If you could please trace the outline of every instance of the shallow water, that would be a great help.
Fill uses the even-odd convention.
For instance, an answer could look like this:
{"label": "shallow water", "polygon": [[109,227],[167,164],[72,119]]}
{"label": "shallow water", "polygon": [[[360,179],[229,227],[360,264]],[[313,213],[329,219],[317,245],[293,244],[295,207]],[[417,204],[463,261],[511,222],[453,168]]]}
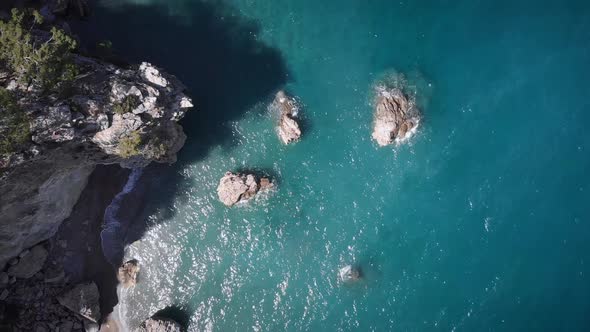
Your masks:
{"label": "shallow water", "polygon": [[[98,30],[82,32],[88,42],[110,38],[117,52],[133,61],[148,60],[168,69],[184,82],[198,107],[183,122],[189,137],[178,163],[157,173],[145,173],[142,181],[153,181],[143,216],[134,222],[149,221],[142,239],[129,245],[124,256],[137,259],[143,264],[139,284],[122,298],[129,327],[168,305],[180,308],[192,331],[401,331],[446,330],[460,331],[585,330],[590,324],[590,232],[588,202],[590,154],[590,137],[585,131],[590,120],[587,77],[590,72],[590,5],[583,1],[422,1],[406,2],[337,0],[131,1],[102,1],[92,20]],[[403,74],[408,89],[415,90],[424,118],[417,134],[405,145],[379,149],[370,138],[372,116],[371,98],[375,84]],[[226,170],[255,169],[275,177],[278,189],[242,207],[227,209],[216,198],[216,185]],[[274,92],[284,87],[303,103],[304,139],[294,146],[282,146],[275,134],[273,116],[266,110]],[[351,263],[360,265],[364,279],[356,285],[344,285],[338,281],[338,270]]]}

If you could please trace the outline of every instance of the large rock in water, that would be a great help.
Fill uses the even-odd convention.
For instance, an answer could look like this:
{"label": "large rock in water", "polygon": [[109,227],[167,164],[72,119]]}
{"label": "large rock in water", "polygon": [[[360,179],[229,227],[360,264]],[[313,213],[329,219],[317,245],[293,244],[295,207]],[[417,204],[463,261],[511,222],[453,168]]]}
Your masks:
{"label": "large rock in water", "polygon": [[299,108],[294,98],[287,96],[284,91],[279,91],[276,95],[272,106],[280,111],[280,117],[278,127],[278,133],[279,137],[284,144],[287,144],[295,142],[300,139],[302,133],[296,118],[299,112]]}
{"label": "large rock in water", "polygon": [[131,260],[126,262],[120,267],[119,267],[117,276],[119,281],[123,287],[127,288],[135,286],[137,281],[137,275],[140,270],[139,264],[137,260]]}
{"label": "large rock in water", "polygon": [[217,191],[219,199],[223,204],[230,207],[239,202],[246,201],[254,196],[260,191],[268,189],[273,186],[269,179],[264,177],[260,178],[253,174],[243,174],[228,172],[220,179]]}
{"label": "large rock in water", "polygon": [[409,138],[418,126],[420,119],[419,112],[405,94],[398,88],[393,88],[389,89],[381,87],[377,89],[377,94],[375,103],[374,124],[372,138],[381,146],[385,146],[396,142],[400,143]]}
{"label": "large rock in water", "polygon": [[170,319],[157,317],[153,317],[146,320],[135,332],[181,332],[181,325],[174,321]]}
{"label": "large rock in water", "polygon": [[17,278],[27,279],[31,277],[41,270],[47,258],[48,254],[47,250],[41,245],[37,245],[30,250],[27,254],[21,257],[19,261],[16,265],[12,266],[8,269],[8,275],[13,276]]}
{"label": "large rock in water", "polygon": [[95,283],[91,282],[92,283],[79,284],[72,289],[62,294],[57,298],[59,303],[73,312],[82,316],[95,323],[98,323],[101,317],[99,303],[99,294],[98,289]]}

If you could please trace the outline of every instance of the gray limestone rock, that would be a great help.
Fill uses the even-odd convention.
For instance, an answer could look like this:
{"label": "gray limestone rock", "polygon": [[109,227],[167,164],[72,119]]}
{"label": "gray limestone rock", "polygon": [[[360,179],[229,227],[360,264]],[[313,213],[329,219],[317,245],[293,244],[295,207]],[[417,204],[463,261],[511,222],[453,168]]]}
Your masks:
{"label": "gray limestone rock", "polygon": [[[148,63],[126,68],[75,54],[74,59],[80,71],[69,95],[51,94],[47,96],[35,91],[31,91],[15,82],[11,86],[21,108],[27,112],[31,126],[31,144],[9,155],[0,155],[0,235],[0,268],[25,248],[35,245],[54,235],[61,222],[68,217],[95,166],[99,164],[117,164],[128,168],[145,166],[151,162],[173,163],[186,138],[181,126],[177,123],[192,106],[192,102],[183,92],[185,88],[176,78]],[[124,144],[129,145],[130,137],[138,137],[139,141],[133,147],[131,154],[125,153]],[[134,98],[132,108],[122,107],[129,96]]]}
{"label": "gray limestone rock", "polygon": [[10,267],[7,272],[11,276],[19,278],[26,279],[30,278],[34,275],[41,270],[47,258],[48,254],[47,250],[41,245],[37,245],[31,249],[29,253],[21,257],[21,258],[17,264]]}
{"label": "gray limestone rock", "polygon": [[99,303],[99,294],[98,289],[95,283],[91,281],[91,283],[78,284],[72,289],[64,293],[57,297],[59,303],[73,312],[80,315],[94,323],[98,323],[101,317]]}

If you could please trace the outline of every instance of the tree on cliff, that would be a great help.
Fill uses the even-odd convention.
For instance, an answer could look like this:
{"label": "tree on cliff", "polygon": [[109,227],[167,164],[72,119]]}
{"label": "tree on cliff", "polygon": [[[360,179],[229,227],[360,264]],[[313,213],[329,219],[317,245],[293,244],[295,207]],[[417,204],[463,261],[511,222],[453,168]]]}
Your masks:
{"label": "tree on cliff", "polygon": [[16,150],[28,141],[30,137],[29,121],[28,117],[18,106],[14,98],[10,92],[3,88],[0,88],[0,154],[10,153]]}
{"label": "tree on cliff", "polygon": [[0,21],[0,66],[5,67],[13,72],[21,84],[32,85],[44,91],[62,88],[64,83],[72,81],[76,74],[76,68],[72,59],[72,51],[76,49],[76,41],[62,30],[52,26],[49,35],[42,30],[37,30],[43,23],[43,18],[38,12],[34,11],[27,15],[17,9],[13,9],[11,19],[6,22]]}

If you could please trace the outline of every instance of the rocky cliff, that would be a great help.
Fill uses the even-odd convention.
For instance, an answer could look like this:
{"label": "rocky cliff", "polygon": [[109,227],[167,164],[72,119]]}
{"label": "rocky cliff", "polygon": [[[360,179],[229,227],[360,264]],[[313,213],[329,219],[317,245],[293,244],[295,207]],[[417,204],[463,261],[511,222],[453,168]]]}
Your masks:
{"label": "rocky cliff", "polygon": [[123,68],[90,57],[74,54],[72,59],[79,70],[66,91],[50,92],[38,90],[31,86],[22,84],[9,69],[0,62],[0,89],[11,92],[19,109],[26,114],[30,131],[29,138],[16,152],[0,154],[0,269],[4,268],[6,262],[24,249],[32,246],[52,236],[62,221],[68,216],[86,184],[89,176],[97,164],[118,164],[127,168],[144,166],[153,161],[167,163],[173,163],[186,138],[181,126],[177,122],[192,105],[191,100],[183,93],[184,87],[176,78],[163,72],[149,63]]}

